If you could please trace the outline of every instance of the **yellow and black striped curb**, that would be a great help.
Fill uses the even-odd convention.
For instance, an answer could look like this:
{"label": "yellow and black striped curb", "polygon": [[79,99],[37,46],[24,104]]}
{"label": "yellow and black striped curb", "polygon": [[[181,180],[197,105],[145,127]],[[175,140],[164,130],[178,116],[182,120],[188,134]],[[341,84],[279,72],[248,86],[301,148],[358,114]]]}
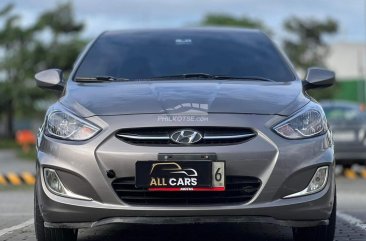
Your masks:
{"label": "yellow and black striped curb", "polygon": [[0,186],[4,186],[11,185],[15,186],[26,185],[34,185],[36,179],[34,174],[30,172],[25,171],[20,173],[10,172],[4,174],[0,174]]}
{"label": "yellow and black striped curb", "polygon": [[350,168],[346,168],[342,171],[341,175],[347,178],[348,179],[353,180],[357,180],[355,179],[361,178],[366,179],[366,169],[364,168],[358,171],[356,171]]}

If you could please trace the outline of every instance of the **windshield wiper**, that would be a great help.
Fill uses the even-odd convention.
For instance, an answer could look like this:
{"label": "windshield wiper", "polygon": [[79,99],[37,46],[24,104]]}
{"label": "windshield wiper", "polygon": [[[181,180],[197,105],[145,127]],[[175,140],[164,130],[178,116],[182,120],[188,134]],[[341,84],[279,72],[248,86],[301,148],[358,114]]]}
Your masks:
{"label": "windshield wiper", "polygon": [[188,74],[169,75],[163,76],[153,77],[150,79],[173,79],[177,78],[190,79],[198,78],[202,79],[206,79],[225,80],[251,80],[270,81],[272,82],[275,81],[264,77],[256,76],[234,76],[216,75],[204,73],[186,73]]}
{"label": "windshield wiper", "polygon": [[274,80],[267,78],[259,76],[227,76],[221,75],[217,75],[216,74],[215,79],[229,80],[227,79],[238,80],[254,80],[265,81],[274,82]]}
{"label": "windshield wiper", "polygon": [[130,79],[118,77],[108,76],[98,76],[94,77],[76,77],[75,80],[77,82],[104,82],[121,81],[130,81]]}
{"label": "windshield wiper", "polygon": [[154,77],[150,78],[152,79],[168,79],[181,78],[185,79],[196,78],[213,79],[217,76],[209,74],[203,73],[187,73],[187,74],[170,75]]}
{"label": "windshield wiper", "polygon": [[[170,75],[154,77],[148,78],[151,79],[198,79],[204,79],[225,80],[253,80],[268,81],[273,82],[273,80],[264,77],[256,76],[234,76],[216,75],[204,73],[188,73],[186,74]],[[76,77],[75,80],[77,82],[103,82],[124,81],[131,81],[131,79],[121,77],[105,76],[97,76],[93,77]]]}

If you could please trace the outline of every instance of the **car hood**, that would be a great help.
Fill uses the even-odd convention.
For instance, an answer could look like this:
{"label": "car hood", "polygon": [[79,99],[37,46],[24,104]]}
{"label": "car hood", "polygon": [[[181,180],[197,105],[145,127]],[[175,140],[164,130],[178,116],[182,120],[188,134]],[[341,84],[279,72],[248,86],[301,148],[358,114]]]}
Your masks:
{"label": "car hood", "polygon": [[86,117],[97,115],[147,114],[151,114],[218,113],[263,114],[272,114],[287,115],[291,114],[309,102],[309,99],[303,94],[302,90],[301,81],[283,82],[245,81],[233,81],[184,80],[180,81],[150,81],[128,82],[84,83],[77,83],[73,81],[69,81],[64,95],[60,101],[67,108],[79,116]]}

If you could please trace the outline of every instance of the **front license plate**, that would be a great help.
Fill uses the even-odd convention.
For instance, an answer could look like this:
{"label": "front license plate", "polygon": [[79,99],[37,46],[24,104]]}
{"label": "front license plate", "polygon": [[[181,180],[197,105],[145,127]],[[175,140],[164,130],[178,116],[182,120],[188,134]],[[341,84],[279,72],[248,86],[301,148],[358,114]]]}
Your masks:
{"label": "front license plate", "polygon": [[138,161],[136,164],[136,187],[141,188],[146,188],[150,191],[225,191],[225,162],[214,161],[216,162],[208,161]]}

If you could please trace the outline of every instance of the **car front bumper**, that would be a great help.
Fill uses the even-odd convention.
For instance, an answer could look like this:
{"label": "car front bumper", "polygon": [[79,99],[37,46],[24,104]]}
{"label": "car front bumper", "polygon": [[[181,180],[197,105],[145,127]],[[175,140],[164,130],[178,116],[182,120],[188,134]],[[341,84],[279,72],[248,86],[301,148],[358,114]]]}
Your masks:
{"label": "car front bumper", "polygon": [[[91,141],[77,145],[43,136],[38,150],[37,175],[37,197],[46,227],[72,227],[76,228],[91,227],[112,223],[139,223],[156,224],[163,223],[248,222],[272,223],[289,226],[300,227],[314,226],[327,223],[333,206],[335,192],[333,148],[328,134],[305,140],[287,140],[280,137],[271,130],[271,126],[286,118],[281,116],[233,115],[221,115],[210,115],[210,126],[241,126],[250,127],[258,131],[258,136],[252,140],[241,144],[215,147],[149,147],[133,146],[115,138],[114,133],[121,125],[132,127],[162,125],[148,120],[157,119],[155,115],[145,115],[138,119],[132,116],[124,116],[121,124],[121,117],[93,117],[89,119],[106,129]],[[112,179],[107,177],[105,170],[115,169],[117,177],[135,176],[134,164],[139,160],[156,160],[158,153],[211,153],[216,152],[219,160],[226,160],[228,175],[254,176],[262,180],[262,185],[253,199],[246,203],[236,204],[185,206],[137,206],[124,203],[116,194],[111,185]],[[62,181],[68,182],[67,187],[73,192],[94,199],[90,201],[73,199],[59,196],[52,193],[46,188],[41,170],[46,167],[64,171],[71,175]],[[328,182],[323,190],[311,195],[287,199],[282,197],[302,190],[307,186],[316,169],[321,166],[329,166]],[[187,126],[187,123],[179,123],[178,126]],[[177,123],[166,123],[166,125],[177,125]],[[198,125],[203,123],[193,123]]]}

